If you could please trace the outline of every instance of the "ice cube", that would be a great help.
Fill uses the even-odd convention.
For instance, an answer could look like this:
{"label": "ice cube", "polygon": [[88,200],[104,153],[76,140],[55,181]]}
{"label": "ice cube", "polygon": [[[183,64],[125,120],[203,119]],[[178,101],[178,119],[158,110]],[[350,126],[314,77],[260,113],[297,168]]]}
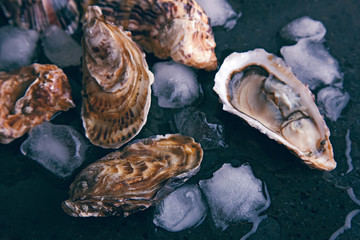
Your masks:
{"label": "ice cube", "polygon": [[235,27],[236,24],[238,19],[241,15],[241,13],[236,13],[231,6],[226,0],[197,0],[197,2],[203,9],[207,15],[210,19],[210,22],[211,26],[222,26],[225,28],[230,30]]}
{"label": "ice cube", "polygon": [[53,63],[61,67],[76,66],[80,65],[80,59],[82,54],[82,50],[80,45],[70,36],[63,30],[57,26],[51,24],[46,30],[42,39],[42,43],[46,57]]}
{"label": "ice cube", "polygon": [[206,120],[206,114],[191,107],[182,110],[174,115],[175,123],[177,128],[181,134],[193,137],[195,140],[201,144],[202,148],[207,150],[211,149],[215,149],[223,147],[227,147],[224,138],[224,126],[219,123],[210,123]]}
{"label": "ice cube", "polygon": [[210,209],[213,220],[217,228],[224,230],[232,223],[236,223],[243,220],[254,223],[252,231],[246,235],[248,235],[256,231],[256,227],[265,216],[258,217],[260,213],[268,208],[270,204],[270,198],[265,187],[267,197],[264,197],[262,181],[255,177],[250,166],[245,164],[237,168],[233,167],[227,163],[214,173],[212,179],[202,180],[199,183],[201,189],[204,193]]}
{"label": "ice cube", "polygon": [[29,137],[20,146],[22,154],[36,161],[51,172],[59,177],[64,178],[70,177],[74,170],[82,164],[85,158],[85,153],[88,145],[83,136],[70,126],[62,125],[55,125],[48,122],[45,122],[37,126],[29,132]]}
{"label": "ice cube", "polygon": [[38,39],[39,39],[39,35],[36,31],[23,29],[16,27],[8,26],[4,26],[0,28],[0,70],[5,70],[7,71],[16,69],[31,64],[34,57]]}
{"label": "ice cube", "polygon": [[154,64],[153,68],[152,68],[155,78],[152,88],[154,93],[154,95],[158,97],[158,103],[160,107],[167,108],[179,108],[190,105],[196,102],[202,95],[202,89],[197,80],[197,76],[194,70],[191,68],[175,62],[173,60],[168,62],[161,62]]}
{"label": "ice cube", "polygon": [[195,227],[201,224],[205,218],[207,211],[207,207],[202,197],[199,187],[195,184],[193,185],[185,185],[177,189],[160,202],[156,207],[153,221],[155,225],[163,228],[168,231],[175,232],[181,231],[193,227]]}
{"label": "ice cube", "polygon": [[333,121],[336,121],[339,117],[342,111],[349,101],[350,97],[348,93],[343,91],[338,88],[330,86],[323,88],[318,92],[317,97],[317,104],[319,108],[320,112]]}
{"label": "ice cube", "polygon": [[314,20],[308,16],[304,16],[296,19],[291,22],[281,29],[280,34],[284,39],[295,41],[298,41],[302,39],[310,39],[316,41],[323,41],[324,37],[326,33],[326,29],[322,22]]}
{"label": "ice cube", "polygon": [[289,65],[292,69],[292,70],[299,80],[308,85],[310,89],[314,89],[320,86],[324,85],[337,84],[338,87],[342,87],[342,74],[341,74],[338,61],[333,57],[331,56],[322,43],[312,41],[306,39],[302,39],[296,44],[292,46],[285,46],[280,49],[280,51],[287,65]]}

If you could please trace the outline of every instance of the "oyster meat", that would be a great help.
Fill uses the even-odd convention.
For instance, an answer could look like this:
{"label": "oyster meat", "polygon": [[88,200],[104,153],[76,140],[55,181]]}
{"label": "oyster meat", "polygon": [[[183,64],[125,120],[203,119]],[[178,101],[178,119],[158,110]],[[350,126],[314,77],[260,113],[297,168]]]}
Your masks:
{"label": "oyster meat", "polygon": [[327,171],[334,169],[337,166],[333,156],[333,150],[329,138],[330,134],[329,130],[314,101],[314,97],[308,88],[299,81],[292,72],[290,68],[286,66],[282,59],[266,52],[262,49],[254,49],[256,50],[242,53],[233,53],[225,59],[221,67],[215,77],[215,84],[214,89],[220,97],[223,104],[223,109],[240,117],[252,126],[256,128],[269,137],[283,144],[311,167]]}
{"label": "oyster meat", "polygon": [[62,203],[62,207],[67,214],[77,217],[86,217],[111,216],[120,215],[127,216],[132,213],[143,210],[157,203],[170,193],[178,186],[182,184],[198,172],[203,156],[203,152],[199,144],[195,142],[192,138],[176,134],[169,134],[162,136],[140,140],[125,147],[122,151],[118,151],[111,153],[94,163],[85,168],[76,178],[70,187],[70,198]]}
{"label": "oyster meat", "polygon": [[83,64],[83,96],[82,117],[86,135],[93,144],[106,148],[118,148],[138,134],[146,121],[150,106],[151,94],[151,86],[154,78],[153,74],[149,71],[147,63],[145,59],[145,55],[137,44],[131,39],[130,34],[122,29],[106,22],[102,15],[100,7],[94,6],[90,6],[87,10],[83,29],[84,33],[82,42],[84,59]]}
{"label": "oyster meat", "polygon": [[215,70],[217,66],[217,59],[214,50],[216,45],[211,27],[207,15],[195,0],[102,0],[98,1],[94,0],[90,1],[82,1],[85,8],[89,4],[95,3],[102,8],[105,18],[116,25],[123,26],[126,30],[131,31],[134,40],[148,52],[152,52],[158,57],[164,59],[170,57],[175,61],[193,67],[209,70]]}
{"label": "oyster meat", "polygon": [[9,23],[28,29],[33,29],[41,32],[45,30],[48,26],[53,25],[60,27],[68,33],[73,34],[77,30],[79,23],[79,13],[77,5],[74,0],[5,0],[0,2],[0,7],[3,11],[5,16],[9,19]]}
{"label": "oyster meat", "polygon": [[0,143],[8,144],[15,139],[20,137],[37,125],[51,118],[57,111],[65,111],[75,106],[72,100],[70,86],[67,78],[61,69],[53,65],[48,65],[35,64],[10,72],[0,72]]}

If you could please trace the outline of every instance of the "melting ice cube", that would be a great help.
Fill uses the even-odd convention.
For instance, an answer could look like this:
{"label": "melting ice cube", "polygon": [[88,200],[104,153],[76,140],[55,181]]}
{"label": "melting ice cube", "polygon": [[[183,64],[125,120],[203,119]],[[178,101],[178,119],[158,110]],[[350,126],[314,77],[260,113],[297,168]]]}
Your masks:
{"label": "melting ice cube", "polygon": [[305,84],[309,85],[309,89],[314,89],[322,85],[327,85],[334,84],[338,82],[337,86],[342,88],[342,75],[340,71],[339,65],[337,60],[331,56],[322,43],[312,41],[306,39],[302,39],[296,44],[292,46],[285,46],[280,49],[280,51],[285,61],[292,69],[297,78]]}
{"label": "melting ice cube", "polygon": [[333,121],[336,121],[339,117],[343,109],[347,104],[349,101],[350,97],[348,93],[343,91],[338,88],[329,86],[322,89],[318,92],[317,97],[317,104],[319,108],[320,112]]}
{"label": "melting ice cube", "polygon": [[173,192],[164,199],[156,206],[155,213],[153,221],[155,225],[163,228],[168,231],[175,232],[184,230],[193,227],[195,227],[201,224],[205,218],[207,210],[206,204],[204,202],[200,191],[197,185],[184,185]]}
{"label": "melting ice cube", "polygon": [[[263,191],[263,185],[261,181],[254,176],[251,167],[248,165],[243,165],[237,168],[232,167],[231,164],[224,164],[219,170],[214,173],[212,179],[202,180],[199,183],[201,189],[204,193],[208,202],[213,220],[216,226],[224,231],[231,223],[236,223],[243,220],[254,223],[252,231],[246,235],[247,236],[256,231],[257,226],[264,216],[258,218],[260,213],[268,208],[270,204],[270,200],[269,196],[265,197]],[[267,194],[266,186],[265,189]]]}
{"label": "melting ice cube", "polygon": [[191,136],[198,142],[200,143],[203,149],[214,149],[227,146],[224,139],[224,129],[223,125],[215,123],[210,123],[206,120],[206,114],[191,107],[189,107],[179,112],[174,115],[176,126],[180,133],[184,135]]}
{"label": "melting ice cube", "polygon": [[242,15],[236,13],[231,6],[226,0],[197,0],[197,2],[203,9],[207,15],[210,19],[211,26],[224,26],[224,28],[230,29],[234,28],[237,22],[237,19]]}
{"label": "melting ice cube", "polygon": [[298,41],[305,38],[305,39],[309,39],[317,41],[322,41],[326,33],[326,29],[322,22],[314,20],[308,16],[304,16],[296,19],[291,22],[283,28],[281,29],[280,34],[284,39],[295,41]]}
{"label": "melting ice cube", "polygon": [[85,153],[88,146],[84,137],[70,126],[60,125],[55,125],[45,121],[44,123],[35,127],[29,132],[29,136],[21,145],[21,153],[31,158],[39,163],[44,167],[59,177],[64,178],[71,176],[74,170],[82,164],[85,158]]}
{"label": "melting ice cube", "polygon": [[175,62],[173,60],[168,62],[160,62],[155,64],[152,69],[155,77],[152,87],[154,95],[158,97],[158,103],[160,107],[167,108],[178,108],[190,105],[197,101],[202,94],[202,89],[197,80],[197,76],[194,70],[191,68]]}
{"label": "melting ice cube", "polygon": [[5,26],[0,28],[0,70],[5,70],[7,71],[12,70],[31,64],[34,57],[38,39],[39,35],[36,31],[32,30],[27,30],[16,27],[9,26]]}
{"label": "melting ice cube", "polygon": [[70,36],[64,31],[57,26],[51,24],[46,30],[42,39],[42,42],[45,54],[50,61],[55,64],[61,67],[76,66],[80,65],[80,59],[82,54],[82,50],[80,45]]}

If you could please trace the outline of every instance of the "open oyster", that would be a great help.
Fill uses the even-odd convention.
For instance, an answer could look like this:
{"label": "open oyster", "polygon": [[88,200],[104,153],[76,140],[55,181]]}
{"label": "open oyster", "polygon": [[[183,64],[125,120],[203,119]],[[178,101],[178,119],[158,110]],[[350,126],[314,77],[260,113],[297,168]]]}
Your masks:
{"label": "open oyster", "polygon": [[33,64],[11,72],[0,72],[0,143],[9,143],[15,139],[20,137],[35,126],[51,118],[53,114],[59,111],[65,111],[75,106],[71,97],[71,90],[66,76],[63,71],[54,65],[49,65]]}
{"label": "open oyster", "polygon": [[82,114],[83,124],[86,131],[86,135],[93,144],[106,148],[118,148],[138,134],[145,123],[150,106],[151,94],[151,85],[154,79],[153,75],[149,70],[145,59],[145,55],[136,43],[130,38],[130,33],[123,30],[106,22],[102,15],[100,7],[92,6],[88,8],[85,18],[83,41],[84,58],[83,65],[83,99]]}
{"label": "open oyster", "polygon": [[70,187],[70,199],[63,202],[62,207],[67,214],[77,217],[102,216],[109,216],[120,215],[127,216],[132,213],[145,209],[157,203],[170,193],[178,186],[182,184],[198,172],[203,156],[203,152],[199,144],[195,142],[191,137],[187,137],[176,134],[166,134],[168,135],[141,140],[129,145],[122,150],[111,153],[94,163],[85,168],[76,178]]}
{"label": "open oyster", "polygon": [[329,139],[330,134],[329,130],[316,105],[315,105],[313,96],[308,88],[300,82],[286,65],[282,59],[266,52],[262,49],[256,49],[256,50],[243,53],[234,53],[227,57],[215,77],[215,84],[214,89],[218,94],[223,104],[223,109],[240,117],[252,126],[258,129],[269,137],[283,144],[303,160],[307,164],[312,167],[328,171],[334,169],[336,166],[333,156],[332,146]]}
{"label": "open oyster", "polygon": [[134,40],[148,52],[152,52],[158,57],[163,59],[170,57],[175,61],[193,67],[209,70],[215,70],[217,66],[217,59],[214,50],[216,45],[214,39],[211,26],[209,24],[209,19],[201,7],[197,4],[195,0],[102,0],[98,1],[94,0],[90,1],[83,1],[85,6],[92,3],[95,3],[102,8],[106,20],[123,27],[131,32]]}
{"label": "open oyster", "polygon": [[19,26],[23,28],[36,30],[40,32],[44,31],[49,25],[57,25],[66,31],[70,34],[74,33],[78,27],[79,21],[79,13],[76,2],[73,0],[35,0],[37,1],[29,0],[8,0],[4,1],[0,1],[0,7],[11,24]]}

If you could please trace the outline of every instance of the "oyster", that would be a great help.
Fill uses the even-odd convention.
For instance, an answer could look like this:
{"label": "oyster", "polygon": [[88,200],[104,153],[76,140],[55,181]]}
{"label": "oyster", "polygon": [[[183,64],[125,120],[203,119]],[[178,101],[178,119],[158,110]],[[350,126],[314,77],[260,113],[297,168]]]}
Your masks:
{"label": "oyster", "polygon": [[216,45],[214,39],[212,29],[209,23],[209,19],[201,7],[193,0],[101,0],[99,1],[94,0],[90,1],[83,1],[83,5],[87,6],[88,4],[95,3],[102,8],[105,19],[131,32],[134,40],[148,52],[152,52],[158,57],[164,59],[170,57],[175,61],[193,67],[209,70],[215,70],[217,66],[217,59],[214,50]]}
{"label": "oyster", "polygon": [[170,193],[178,186],[182,184],[198,172],[203,156],[203,152],[199,144],[195,142],[191,137],[182,136],[178,134],[168,134],[163,136],[140,140],[125,147],[122,151],[118,151],[111,153],[94,163],[85,168],[76,178],[70,187],[70,198],[62,203],[62,207],[67,214],[77,217],[102,216],[109,216],[120,215],[127,216],[132,213],[143,210],[157,203]]}
{"label": "oyster", "polygon": [[154,76],[149,70],[144,54],[136,43],[130,38],[130,33],[123,30],[106,22],[101,13],[101,9],[95,5],[88,8],[86,15],[86,21],[84,25],[83,46],[84,53],[83,70],[83,99],[82,114],[83,124],[86,131],[86,135],[93,144],[106,148],[118,148],[130,140],[138,134],[146,121],[150,106],[151,94],[151,85],[153,82]]}
{"label": "oyster", "polygon": [[76,2],[72,0],[7,0],[5,1],[0,1],[0,7],[11,24],[19,26],[23,28],[36,30],[40,32],[44,31],[49,25],[57,25],[66,31],[70,34],[74,33],[77,30],[79,22],[79,13]]}
{"label": "oyster", "polygon": [[311,167],[329,171],[337,167],[333,157],[333,150],[329,139],[330,133],[328,128],[317,107],[314,102],[314,97],[308,88],[300,82],[286,65],[282,59],[266,52],[262,48],[243,53],[234,53],[227,57],[215,77],[215,84],[214,88],[223,103],[223,109],[240,117],[252,126],[256,128],[269,137],[283,144]]}
{"label": "oyster", "polygon": [[54,65],[48,65],[35,64],[10,72],[0,72],[0,143],[9,143],[15,139],[20,137],[35,126],[51,118],[53,114],[59,111],[65,111],[75,106],[72,100],[70,86],[67,78],[63,71]]}

